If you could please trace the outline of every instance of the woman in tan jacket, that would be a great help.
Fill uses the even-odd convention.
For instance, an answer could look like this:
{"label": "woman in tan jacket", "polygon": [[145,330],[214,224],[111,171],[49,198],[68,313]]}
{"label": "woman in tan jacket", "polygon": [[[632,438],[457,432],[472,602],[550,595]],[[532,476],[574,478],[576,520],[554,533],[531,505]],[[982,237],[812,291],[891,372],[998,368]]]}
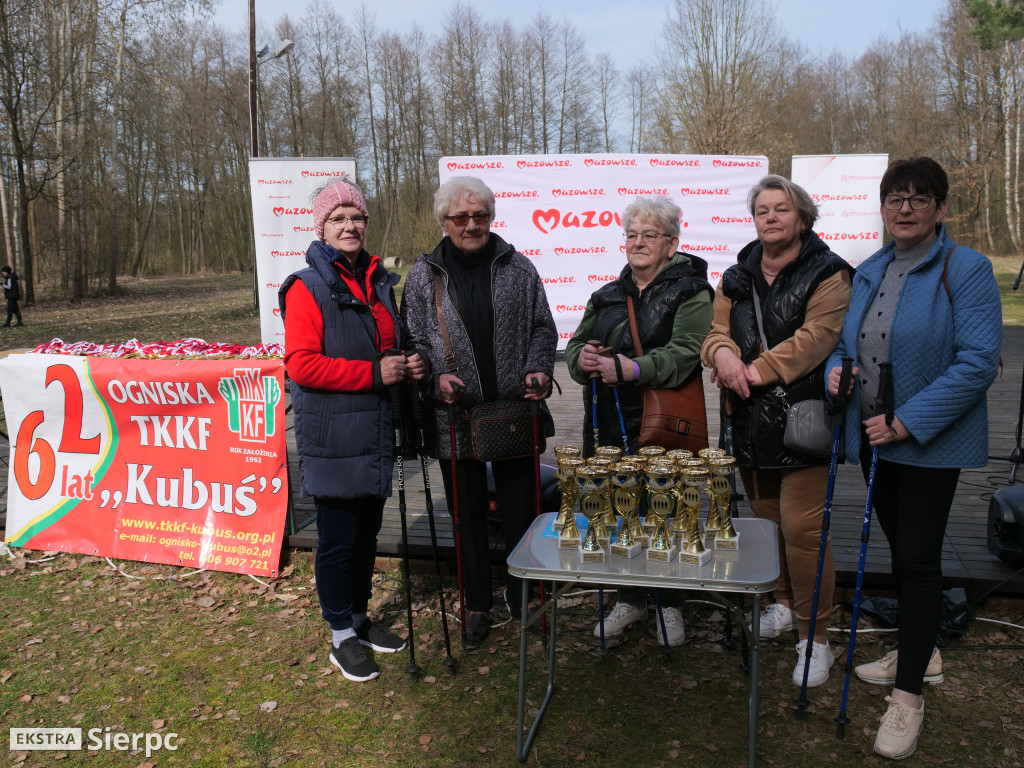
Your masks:
{"label": "woman in tan jacket", "polygon": [[[713,369],[712,380],[726,391],[723,402],[733,421],[734,449],[744,488],[755,516],[771,520],[779,526],[780,576],[774,602],[760,619],[760,636],[769,638],[794,629],[798,630],[798,660],[793,673],[793,683],[801,686],[828,476],[826,460],[789,450],[783,442],[786,403],[825,398],[824,363],[836,345],[850,297],[852,269],[812,231],[818,210],[806,191],[781,176],[768,175],[749,192],[748,203],[759,238],[742,249],[735,264],[725,272],[715,297],[713,326],[702,347],[702,362]],[[834,587],[834,564],[827,550],[808,683],[813,687],[825,683],[833,660],[825,635]]]}

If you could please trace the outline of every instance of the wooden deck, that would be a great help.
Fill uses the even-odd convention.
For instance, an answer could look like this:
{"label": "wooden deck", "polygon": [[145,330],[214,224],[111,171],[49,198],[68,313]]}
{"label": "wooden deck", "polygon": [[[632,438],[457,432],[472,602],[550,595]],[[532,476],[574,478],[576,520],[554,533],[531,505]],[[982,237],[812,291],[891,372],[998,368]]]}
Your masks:
{"label": "wooden deck", "polygon": [[[1011,468],[1008,458],[1015,445],[1024,355],[1024,328],[1005,328],[1003,352],[1004,370],[989,392],[990,434],[990,464],[984,468],[962,472],[946,534],[943,555],[943,571],[948,587],[964,586],[973,600],[995,587],[997,594],[1024,595],[1024,574],[991,554],[987,549],[986,532],[989,501],[995,491],[1007,485]],[[858,567],[866,490],[859,466],[841,465],[838,471],[831,520],[832,545],[837,571],[837,583],[841,588],[854,587]],[[584,402],[580,389],[570,378],[563,360],[559,360],[554,376],[563,386],[563,396],[555,395],[549,402],[556,424],[556,437],[548,441],[548,449],[559,443],[579,442],[582,431]],[[405,465],[406,502],[411,554],[414,558],[429,557],[431,552],[421,467],[418,460]],[[883,533],[873,517],[867,552],[864,585],[877,590],[890,587],[888,547]],[[450,567],[454,562],[452,530],[437,462],[428,461],[428,471],[435,511],[435,520],[441,554]],[[400,551],[400,523],[397,484],[395,494],[387,503],[378,548],[379,555],[397,555]],[[287,539],[290,546],[314,548],[316,543],[315,522]],[[718,434],[717,393],[716,388],[706,382],[711,435]],[[301,499],[293,492],[295,520],[299,525],[314,515],[310,499]],[[496,529],[494,563],[499,566],[505,561]],[[291,478],[297,482],[298,468],[291,450]],[[542,463],[555,465],[551,449],[542,458]],[[749,515],[749,506],[740,501],[740,516]],[[1024,482],[1024,470],[1020,471],[1017,482]]]}

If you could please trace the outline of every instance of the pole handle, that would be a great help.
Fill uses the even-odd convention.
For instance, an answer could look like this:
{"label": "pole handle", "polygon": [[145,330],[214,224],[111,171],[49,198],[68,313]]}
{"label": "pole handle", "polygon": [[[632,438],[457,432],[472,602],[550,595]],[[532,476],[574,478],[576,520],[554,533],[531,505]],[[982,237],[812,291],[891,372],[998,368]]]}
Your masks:
{"label": "pole handle", "polygon": [[876,413],[884,413],[886,424],[891,427],[894,417],[894,401],[892,371],[892,364],[888,362],[878,364],[880,373],[878,394],[876,400]]}
{"label": "pole handle", "polygon": [[833,412],[837,414],[842,412],[846,407],[848,400],[848,392],[852,375],[852,370],[853,358],[845,355],[842,359],[842,366],[841,370],[837,396],[833,399],[834,405]]}

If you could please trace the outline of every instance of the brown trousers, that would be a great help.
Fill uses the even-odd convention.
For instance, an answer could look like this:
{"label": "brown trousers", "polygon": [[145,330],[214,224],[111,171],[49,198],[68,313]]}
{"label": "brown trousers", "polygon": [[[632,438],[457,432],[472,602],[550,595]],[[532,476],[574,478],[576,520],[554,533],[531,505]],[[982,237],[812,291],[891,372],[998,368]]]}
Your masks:
{"label": "brown trousers", "polygon": [[[765,470],[740,469],[742,483],[755,517],[771,520],[779,527],[779,545],[780,575],[775,596],[788,598],[797,613],[800,638],[808,635],[819,552],[829,469],[825,464],[801,469]],[[823,632],[830,617],[835,583],[835,569],[829,542],[826,547],[816,625],[816,634]]]}

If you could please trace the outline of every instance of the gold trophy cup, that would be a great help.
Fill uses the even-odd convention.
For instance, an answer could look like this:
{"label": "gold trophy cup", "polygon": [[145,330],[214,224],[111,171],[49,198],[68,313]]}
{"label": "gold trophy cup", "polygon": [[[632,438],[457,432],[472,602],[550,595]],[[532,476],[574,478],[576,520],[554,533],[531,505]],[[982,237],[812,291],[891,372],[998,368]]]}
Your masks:
{"label": "gold trophy cup", "polygon": [[642,548],[642,542],[637,540],[636,532],[639,528],[642,537],[642,528],[639,523],[639,504],[642,485],[640,471],[636,465],[624,461],[613,465],[610,479],[612,487],[612,500],[614,508],[623,519],[619,531],[617,541],[609,546],[610,555],[631,558],[639,554]]}
{"label": "gold trophy cup", "polygon": [[559,531],[559,549],[578,549],[581,543],[581,536],[577,526],[575,513],[579,497],[579,490],[575,476],[576,470],[585,466],[584,459],[576,457],[567,457],[559,460],[556,475],[561,493],[561,501],[559,510],[553,523],[553,528]]}
{"label": "gold trophy cup", "polygon": [[732,488],[729,482],[729,476],[736,464],[735,458],[729,455],[709,460],[710,481],[709,486],[710,492],[716,499],[719,511],[719,526],[715,538],[715,548],[725,550],[738,550],[740,534],[736,531],[731,518],[731,506]]}
{"label": "gold trophy cup", "polygon": [[648,493],[647,497],[648,521],[653,522],[653,531],[651,535],[651,542],[646,553],[647,560],[670,562],[675,558],[678,549],[674,543],[668,520],[675,511],[676,501],[673,491],[679,479],[678,471],[675,467],[662,464],[648,467],[647,474]]}
{"label": "gold trophy cup", "polygon": [[608,484],[608,471],[601,467],[585,466],[576,470],[576,480],[580,495],[580,509],[588,520],[587,533],[580,546],[581,562],[604,562],[606,558],[601,539],[608,540],[608,533],[604,521],[604,507],[607,495],[606,491]]}
{"label": "gold trophy cup", "polygon": [[682,470],[683,500],[685,507],[682,512],[677,513],[677,519],[681,517],[686,520],[687,528],[678,558],[680,563],[701,566],[708,562],[711,556],[705,545],[699,522],[699,514],[701,503],[701,490],[708,480],[707,470],[703,467],[690,466]]}

